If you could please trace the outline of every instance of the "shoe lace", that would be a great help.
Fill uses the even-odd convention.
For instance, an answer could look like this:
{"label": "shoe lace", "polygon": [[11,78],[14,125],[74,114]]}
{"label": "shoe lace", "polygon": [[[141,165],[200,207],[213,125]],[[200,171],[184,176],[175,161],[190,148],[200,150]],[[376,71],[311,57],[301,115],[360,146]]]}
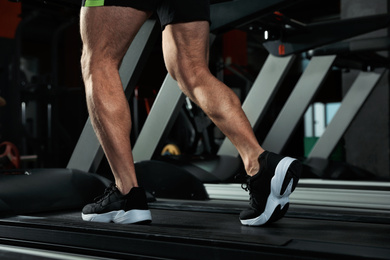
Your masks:
{"label": "shoe lace", "polygon": [[247,180],[247,182],[241,184],[241,188],[248,192],[248,190],[251,195],[251,190],[249,182],[249,180]]}
{"label": "shoe lace", "polygon": [[115,184],[111,183],[113,184],[110,184],[110,186],[106,188],[103,194],[98,196],[99,197],[94,198],[94,202],[98,203],[102,202],[105,198],[109,197],[115,190],[114,187],[115,189]]}
{"label": "shoe lace", "polygon": [[238,181],[242,182],[241,187],[243,189],[248,192],[249,191],[250,193],[250,178],[249,176],[245,174],[245,175],[241,173],[240,173],[236,175],[235,175],[234,179]]}
{"label": "shoe lace", "polygon": [[249,192],[249,205],[252,207],[254,207],[254,205],[257,205],[257,202],[253,193],[252,188],[250,176],[249,178],[248,176],[246,182],[241,184],[241,188],[248,192]]}

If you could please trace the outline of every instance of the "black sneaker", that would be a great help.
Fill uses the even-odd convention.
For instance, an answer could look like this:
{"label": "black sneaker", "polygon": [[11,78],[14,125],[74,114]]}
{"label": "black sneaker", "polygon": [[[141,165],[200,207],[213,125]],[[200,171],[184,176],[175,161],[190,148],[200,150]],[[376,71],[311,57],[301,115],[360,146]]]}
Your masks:
{"label": "black sneaker", "polygon": [[96,198],[94,203],[89,204],[84,207],[82,211],[82,219],[86,221],[105,222],[105,223],[112,222],[124,224],[141,223],[150,223],[152,219],[150,209],[149,211],[145,192],[142,188],[136,187],[132,188],[127,195],[122,195],[115,185],[111,184],[105,191],[105,193],[101,196]]}
{"label": "black sneaker", "polygon": [[289,206],[289,196],[294,190],[298,182],[301,173],[302,165],[298,160],[290,157],[285,157],[266,151],[259,156],[260,169],[257,174],[247,179],[247,185],[242,187],[250,193],[250,208],[241,212],[240,215],[240,220],[243,225],[254,226],[258,226],[276,221],[283,217],[287,211]]}

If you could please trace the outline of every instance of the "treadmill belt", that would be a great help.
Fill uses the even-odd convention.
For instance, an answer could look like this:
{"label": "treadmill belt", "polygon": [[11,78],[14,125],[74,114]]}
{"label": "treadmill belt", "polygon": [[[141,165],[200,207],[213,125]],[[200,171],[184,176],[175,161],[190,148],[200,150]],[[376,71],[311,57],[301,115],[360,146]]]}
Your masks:
{"label": "treadmill belt", "polygon": [[102,257],[126,259],[141,258],[198,259],[231,259],[244,256],[249,257],[278,257],[278,259],[291,259],[295,257],[301,259],[326,259],[335,257],[381,259],[389,259],[390,253],[390,225],[386,223],[369,223],[303,218],[288,216],[273,224],[263,227],[249,227],[241,225],[236,213],[217,213],[168,209],[158,209],[152,208],[153,223],[149,225],[124,225],[109,223],[98,223],[82,221],[80,212],[62,212],[24,216],[16,216],[0,219],[0,243],[4,244],[38,248]]}

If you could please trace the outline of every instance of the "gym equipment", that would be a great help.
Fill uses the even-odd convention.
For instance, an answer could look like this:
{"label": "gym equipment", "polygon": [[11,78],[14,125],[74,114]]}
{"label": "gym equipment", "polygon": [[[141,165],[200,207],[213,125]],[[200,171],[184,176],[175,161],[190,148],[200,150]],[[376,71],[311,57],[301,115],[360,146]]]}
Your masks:
{"label": "gym equipment", "polygon": [[[110,182],[106,179],[97,175],[76,170],[64,169],[37,169],[25,170],[19,169],[12,172],[14,174],[4,174],[0,171],[0,216],[33,213],[49,211],[79,209],[81,208],[103,192]],[[10,171],[3,171],[6,173]]]}
{"label": "gym equipment", "polygon": [[310,158],[318,158],[327,159],[343,135],[363,104],[377,84],[379,83],[380,79],[386,75],[386,71],[384,69],[381,73],[367,72],[360,72],[347,94],[343,99],[341,106],[332,120],[324,132],[311,151],[308,156]]}
{"label": "gym equipment", "polygon": [[228,29],[233,28],[239,25],[247,24],[256,19],[256,20],[268,13],[277,10],[282,7],[285,8],[292,5],[296,4],[302,0],[292,0],[288,1],[284,0],[265,0],[261,1],[243,0],[237,1],[225,1],[218,3],[212,4],[210,10],[211,19],[212,21],[210,29],[212,33],[219,33]]}
{"label": "gym equipment", "polygon": [[[324,45],[336,42],[389,26],[390,22],[390,17],[388,14],[368,16],[364,17],[346,19],[309,24],[305,24],[292,20],[280,13],[275,13],[272,19],[267,18],[262,25],[266,31],[267,29],[272,36],[271,38],[263,43],[264,47],[272,54],[276,56],[285,56],[314,49]],[[359,27],[355,25],[359,23]]]}
{"label": "gym equipment", "polygon": [[299,121],[324,81],[332,66],[337,56],[333,55],[334,56],[314,57],[310,60],[309,64],[301,76],[294,89],[290,95],[278,117],[272,126],[272,127],[262,144],[264,149],[268,149],[277,153],[281,153],[289,138],[296,128]]}
{"label": "gym equipment", "polygon": [[[158,198],[178,198],[190,200],[205,200],[209,198],[206,190],[202,182],[192,174],[187,174],[180,165],[161,161],[157,161],[147,161],[136,163],[135,168],[136,166],[137,177],[138,183],[154,196]],[[156,169],[159,169],[158,174],[156,174]]]}
{"label": "gym equipment", "polygon": [[0,152],[2,152],[0,155],[0,169],[10,169],[19,168],[20,161],[20,157],[18,148],[13,143],[9,142],[2,142],[0,145]]}
{"label": "gym equipment", "polygon": [[308,169],[302,171],[309,175],[304,177],[309,178],[316,178],[320,177],[321,179],[330,180],[339,180],[348,181],[346,180],[357,181],[361,180],[364,181],[382,181],[373,174],[357,167],[355,167],[344,162],[331,161],[326,158],[314,157],[310,157],[304,162],[303,167]]}

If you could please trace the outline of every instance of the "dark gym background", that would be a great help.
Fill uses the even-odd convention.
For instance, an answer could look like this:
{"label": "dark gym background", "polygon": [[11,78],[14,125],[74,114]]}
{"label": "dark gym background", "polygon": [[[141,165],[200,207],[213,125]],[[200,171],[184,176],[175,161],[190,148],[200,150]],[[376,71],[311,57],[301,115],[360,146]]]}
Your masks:
{"label": "dark gym background", "polygon": [[[21,167],[38,168],[62,168],[66,166],[87,118],[87,112],[79,62],[81,50],[78,22],[78,1],[69,1],[68,6],[31,0],[22,3],[0,0],[0,96],[6,100],[7,104],[0,108],[0,142],[7,141],[14,143],[18,148],[22,157]],[[389,79],[385,78],[374,91],[338,146],[339,150],[333,159],[361,168],[381,178],[388,178],[390,174],[389,151],[389,96],[388,85]],[[256,32],[256,28],[248,26],[218,36],[211,50],[210,69],[236,91],[243,100],[245,96],[247,83],[254,80],[268,54],[261,45],[263,35]],[[310,22],[383,13],[387,13],[389,9],[389,1],[381,0],[372,1],[356,0],[330,0],[328,1],[305,1],[285,11],[285,15],[304,22]],[[138,124],[140,128],[166,73],[161,54],[160,41],[158,41],[148,61],[137,88],[136,96],[130,98],[130,104],[137,98],[139,105]],[[341,100],[356,72],[352,69],[341,69],[333,71],[315,101],[322,102],[337,102]],[[303,54],[295,65],[295,70],[271,107],[266,121],[273,122],[301,73],[305,58]],[[284,152],[297,157],[304,157],[304,137],[302,125]],[[260,141],[272,125],[265,124],[257,134]],[[370,34],[370,36],[388,36],[388,28]],[[236,73],[221,67],[229,63]],[[139,128],[132,133],[134,143]],[[214,146],[218,146],[218,133],[216,133]],[[380,54],[387,57],[387,52]]]}

